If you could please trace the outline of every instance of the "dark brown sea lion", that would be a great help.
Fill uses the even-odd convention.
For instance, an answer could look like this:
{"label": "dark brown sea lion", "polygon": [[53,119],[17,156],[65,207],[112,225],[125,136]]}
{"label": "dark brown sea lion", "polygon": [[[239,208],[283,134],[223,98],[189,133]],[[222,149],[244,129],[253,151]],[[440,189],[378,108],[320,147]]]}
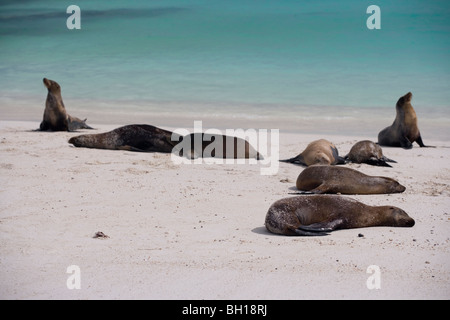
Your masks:
{"label": "dark brown sea lion", "polygon": [[44,113],[43,120],[40,125],[40,131],[75,131],[78,129],[94,129],[86,124],[86,120],[80,120],[79,118],[71,116],[67,113],[61,95],[61,87],[57,82],[44,78],[43,82],[48,91]]}
{"label": "dark brown sea lion", "polygon": [[182,138],[184,139],[190,139],[190,150],[184,154],[181,152],[180,156],[184,156],[190,159],[193,159],[201,157],[222,158],[236,159],[240,158],[262,160],[263,156],[246,140],[241,138],[219,134],[197,133],[193,133]]}
{"label": "dark brown sea lion", "polygon": [[311,166],[303,170],[299,175],[296,182],[296,187],[304,193],[311,193],[318,194],[329,193],[352,194],[379,194],[400,193],[405,191],[405,187],[392,178],[367,175],[356,170],[344,167],[328,166]]}
{"label": "dark brown sea lion", "polygon": [[345,164],[344,158],[340,157],[337,149],[335,145],[329,141],[324,139],[320,139],[312,142],[308,145],[304,151],[295,157],[288,159],[279,161],[303,165],[305,166],[318,165],[328,165]]}
{"label": "dark brown sea lion", "polygon": [[367,140],[363,140],[356,143],[351,149],[348,154],[344,157],[347,162],[358,163],[365,163],[370,165],[391,167],[393,167],[386,162],[391,162],[396,163],[396,161],[388,158],[383,155],[382,148],[377,144],[371,141]]}
{"label": "dark brown sea lion", "polygon": [[382,146],[401,147],[406,149],[410,149],[413,147],[412,143],[417,142],[420,147],[426,147],[423,142],[418,126],[418,120],[414,109],[411,104],[412,95],[411,91],[398,100],[396,107],[396,117],[392,125],[379,132],[378,137],[378,143]]}
{"label": "dark brown sea lion", "polygon": [[336,195],[312,195],[310,196],[300,196],[281,199],[272,204],[266,215],[265,224],[267,230],[273,233],[292,236],[319,236],[326,235],[333,230],[380,226],[403,227],[412,227],[416,222],[410,217],[402,209],[391,206],[370,206],[349,198]]}
{"label": "dark brown sea lion", "polygon": [[80,136],[72,137],[68,142],[77,147],[81,147],[102,149],[121,150],[144,152],[154,152],[171,153],[175,143],[171,141],[172,132],[154,126],[142,124],[143,125],[134,124],[121,127],[105,133],[81,135]]}

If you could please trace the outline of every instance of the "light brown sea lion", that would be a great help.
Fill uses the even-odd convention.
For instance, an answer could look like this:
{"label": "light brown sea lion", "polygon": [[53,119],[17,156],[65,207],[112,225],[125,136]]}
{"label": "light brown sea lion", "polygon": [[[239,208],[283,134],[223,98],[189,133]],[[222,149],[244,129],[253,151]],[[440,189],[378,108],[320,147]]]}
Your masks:
{"label": "light brown sea lion", "polygon": [[[186,154],[179,154],[180,156],[184,156],[190,159],[200,158],[199,157],[223,158],[236,159],[240,158],[262,160],[263,156],[246,140],[241,138],[219,134],[197,133],[193,133],[182,138],[184,139],[190,139],[190,151],[186,152]],[[216,141],[216,139],[221,139],[221,141]]]}
{"label": "light brown sea lion", "polygon": [[412,227],[416,222],[410,217],[402,209],[391,206],[370,206],[349,198],[336,195],[312,195],[310,196],[301,196],[286,198],[277,201],[271,205],[266,215],[265,224],[267,230],[273,233],[292,236],[323,236],[334,230],[380,226],[403,227]]}
{"label": "light brown sea lion", "polygon": [[410,91],[399,99],[396,105],[396,117],[392,125],[379,132],[378,137],[378,143],[382,146],[401,147],[406,149],[410,149],[413,147],[412,143],[417,142],[420,147],[426,147],[423,142],[421,136],[418,126],[418,120],[414,109],[411,104],[412,94]]}
{"label": "light brown sea lion", "polygon": [[405,187],[392,178],[375,176],[370,176],[353,169],[344,167],[328,166],[311,166],[303,170],[299,175],[296,182],[297,189],[304,191],[303,194],[313,193],[316,194],[330,193],[351,194],[379,194],[400,193],[405,191]]}
{"label": "light brown sea lion", "polygon": [[48,91],[43,118],[43,120],[40,125],[40,131],[74,131],[78,129],[94,129],[86,124],[86,120],[80,120],[79,118],[71,116],[67,113],[62,98],[60,85],[55,81],[44,78],[43,82]]}
{"label": "light brown sea lion", "polygon": [[337,149],[335,145],[329,141],[324,139],[320,139],[312,142],[308,145],[304,151],[295,157],[288,159],[279,161],[303,165],[305,166],[318,165],[328,165],[345,164],[344,158],[340,157]]}
{"label": "light brown sea lion", "polygon": [[69,143],[70,143],[77,147],[104,149],[133,151],[142,152],[154,152],[171,153],[175,143],[171,141],[172,132],[154,126],[142,124],[143,125],[134,124],[121,127],[105,133],[82,135],[70,138]]}
{"label": "light brown sea lion", "polygon": [[354,144],[348,154],[344,158],[347,162],[360,163],[365,163],[370,165],[391,167],[393,167],[386,162],[391,162],[396,163],[396,161],[388,158],[383,155],[382,148],[377,144],[368,140],[358,141],[355,145]]}

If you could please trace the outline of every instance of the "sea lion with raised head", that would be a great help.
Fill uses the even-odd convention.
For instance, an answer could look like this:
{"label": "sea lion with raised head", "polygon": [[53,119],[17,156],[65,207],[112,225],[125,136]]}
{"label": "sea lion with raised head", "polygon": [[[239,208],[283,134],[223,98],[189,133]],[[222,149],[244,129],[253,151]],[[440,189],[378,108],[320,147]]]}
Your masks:
{"label": "sea lion with raised head", "polygon": [[100,149],[121,150],[143,152],[154,152],[171,153],[174,147],[174,143],[171,139],[173,133],[171,132],[154,126],[142,124],[143,125],[134,124],[124,126],[105,133],[82,135],[70,138],[69,143],[73,144],[76,147],[95,148]]}
{"label": "sea lion with raised head", "polygon": [[383,155],[382,148],[377,144],[368,140],[358,141],[355,145],[353,145],[349,152],[344,158],[347,162],[358,163],[365,163],[370,165],[392,167],[392,166],[386,162],[391,162],[396,163],[396,161],[388,158]]}
{"label": "sea lion with raised head", "polygon": [[418,121],[416,113],[411,104],[412,94],[413,93],[409,92],[397,101],[396,108],[396,117],[392,125],[380,131],[378,135],[378,144],[382,146],[401,147],[406,149],[410,149],[413,147],[412,143],[417,142],[420,147],[426,147],[423,142],[418,126]]}
{"label": "sea lion with raised head", "polygon": [[[190,139],[189,143],[190,149],[185,153],[184,147],[178,155],[186,157],[189,159],[203,158],[232,159],[237,159],[241,158],[250,159],[263,160],[263,156],[246,140],[238,137],[224,135],[220,134],[198,133],[191,133],[191,134],[184,136],[183,139]],[[180,146],[186,146],[182,141]],[[175,150],[174,153],[176,154],[179,152]]]}
{"label": "sea lion with raised head", "polygon": [[265,225],[268,231],[277,234],[292,236],[319,236],[328,235],[329,232],[340,229],[360,228],[380,226],[401,227],[412,227],[416,222],[406,212],[399,208],[391,206],[370,206],[349,198],[336,195],[312,195],[310,196],[299,196],[281,199],[271,205],[266,215],[265,221]]}
{"label": "sea lion with raised head", "polygon": [[44,131],[75,131],[78,129],[94,129],[86,124],[86,120],[81,120],[76,117],[70,116],[66,111],[62,98],[60,85],[55,81],[44,78],[43,82],[48,90],[43,118],[39,130]]}
{"label": "sea lion with raised head", "polygon": [[381,194],[400,193],[405,191],[405,187],[392,178],[376,176],[370,176],[353,169],[344,167],[328,166],[311,166],[303,170],[299,175],[296,182],[296,188],[302,191],[301,194],[320,194],[329,193],[352,194]]}
{"label": "sea lion with raised head", "polygon": [[320,139],[312,142],[306,147],[304,151],[295,157],[288,159],[279,161],[309,166],[314,165],[330,165],[345,164],[345,159],[339,156],[338,151],[335,145],[329,141],[324,139]]}

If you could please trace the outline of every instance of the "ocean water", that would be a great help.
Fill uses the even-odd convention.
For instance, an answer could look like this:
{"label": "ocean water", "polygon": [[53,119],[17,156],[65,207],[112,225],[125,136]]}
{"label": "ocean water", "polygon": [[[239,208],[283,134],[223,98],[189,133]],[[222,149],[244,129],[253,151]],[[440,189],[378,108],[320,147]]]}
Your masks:
{"label": "ocean water", "polygon": [[[0,102],[12,104],[20,98],[38,102],[42,108],[46,93],[42,80],[43,76],[57,81],[62,85],[64,99],[77,106],[77,101],[89,101],[89,108],[134,112],[145,110],[169,115],[172,111],[212,116],[273,117],[280,116],[296,117],[300,111],[338,116],[346,109],[346,116],[356,110],[393,110],[398,98],[411,90],[414,95],[413,106],[427,115],[435,115],[436,121],[450,118],[450,1],[369,1],[345,0],[341,1],[273,0],[148,0],[123,1],[78,0],[72,1],[45,0],[41,1],[1,1],[0,9]],[[381,10],[381,30],[369,30],[366,25],[367,6],[377,4]],[[81,29],[68,30],[66,8],[73,3],[81,8]]]}

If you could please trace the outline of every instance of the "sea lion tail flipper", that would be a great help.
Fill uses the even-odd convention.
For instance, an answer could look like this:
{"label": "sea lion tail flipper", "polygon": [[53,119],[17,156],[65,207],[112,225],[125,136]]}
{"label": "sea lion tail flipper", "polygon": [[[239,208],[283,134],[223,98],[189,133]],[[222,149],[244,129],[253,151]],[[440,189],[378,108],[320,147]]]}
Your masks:
{"label": "sea lion tail flipper", "polygon": [[294,163],[292,164],[306,165],[303,159],[303,156],[299,155],[298,156],[291,158],[282,160],[278,160],[281,162]]}
{"label": "sea lion tail flipper", "polygon": [[346,164],[348,163],[352,163],[352,162],[347,154],[344,158],[343,156],[343,158]]}
{"label": "sea lion tail flipper", "polygon": [[347,163],[346,159],[340,156],[339,155],[336,159],[336,165],[340,165],[347,164]]}
{"label": "sea lion tail flipper", "polygon": [[398,162],[394,160],[386,157],[384,156],[380,159],[386,162],[396,163]]}
{"label": "sea lion tail flipper", "polygon": [[393,167],[387,163],[385,159],[378,159],[373,157],[373,158],[368,159],[366,162],[367,164],[376,166]]}
{"label": "sea lion tail flipper", "polygon": [[317,194],[311,191],[299,191],[297,192],[292,192],[287,194],[296,195],[302,195]]}

